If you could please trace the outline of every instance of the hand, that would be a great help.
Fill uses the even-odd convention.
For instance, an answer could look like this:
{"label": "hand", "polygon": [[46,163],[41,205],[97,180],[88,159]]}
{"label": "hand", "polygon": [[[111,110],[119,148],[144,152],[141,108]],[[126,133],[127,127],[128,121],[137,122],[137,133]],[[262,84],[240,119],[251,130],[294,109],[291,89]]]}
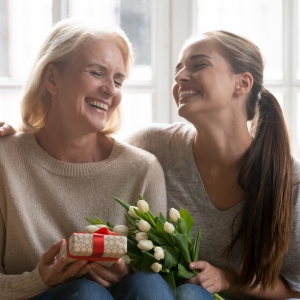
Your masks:
{"label": "hand", "polygon": [[1,122],[0,120],[0,136],[4,136],[14,134],[16,131],[12,126],[4,122]]}
{"label": "hand", "polygon": [[99,264],[95,262],[91,263],[91,268],[88,272],[92,279],[106,288],[109,288],[113,286],[122,280],[128,273],[128,269],[123,260],[119,259],[112,267],[108,268],[108,269]]}
{"label": "hand", "polygon": [[216,293],[222,291],[228,290],[230,287],[238,282],[238,275],[232,271],[220,269],[215,267],[211,265],[205,261],[197,261],[199,262],[194,262],[190,264],[190,269],[198,269],[202,271],[192,278],[187,281],[188,283],[197,284],[205,288],[208,292],[212,293]]}
{"label": "hand", "polygon": [[85,261],[78,260],[73,263],[66,268],[65,269],[68,258],[63,256],[56,260],[56,255],[57,255],[61,247],[65,242],[65,240],[61,240],[61,241],[52,245],[42,256],[38,266],[38,270],[43,280],[47,285],[52,287],[58,284],[60,284],[74,278],[79,278],[87,273],[91,266]]}

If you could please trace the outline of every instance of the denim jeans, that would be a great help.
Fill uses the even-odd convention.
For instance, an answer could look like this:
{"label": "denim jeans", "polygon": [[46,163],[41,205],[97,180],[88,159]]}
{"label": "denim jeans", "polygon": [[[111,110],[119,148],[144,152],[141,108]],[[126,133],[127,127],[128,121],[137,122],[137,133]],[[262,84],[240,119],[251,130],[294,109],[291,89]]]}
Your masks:
{"label": "denim jeans", "polygon": [[67,282],[54,287],[35,297],[31,298],[31,300],[62,300],[60,299],[70,300],[122,300],[174,300],[173,294],[170,288],[160,275],[153,273],[138,272],[126,277],[125,279],[113,287],[110,292],[99,284],[93,281],[85,279],[80,279]]}
{"label": "denim jeans", "polygon": [[176,300],[212,300],[213,298],[212,296],[207,290],[200,286],[195,284],[183,284],[177,287],[176,296]]}

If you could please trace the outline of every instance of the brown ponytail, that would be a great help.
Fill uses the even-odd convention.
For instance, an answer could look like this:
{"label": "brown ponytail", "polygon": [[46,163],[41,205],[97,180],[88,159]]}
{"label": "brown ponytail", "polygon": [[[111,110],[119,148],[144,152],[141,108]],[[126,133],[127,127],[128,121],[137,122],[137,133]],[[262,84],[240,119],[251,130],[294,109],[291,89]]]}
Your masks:
{"label": "brown ponytail", "polygon": [[240,185],[246,192],[246,198],[241,225],[228,250],[229,255],[239,238],[243,239],[244,247],[241,259],[241,285],[253,288],[260,285],[262,289],[273,287],[279,276],[284,256],[288,250],[291,238],[292,224],[292,160],[287,129],[281,108],[277,100],[267,89],[263,88],[263,76],[264,62],[259,48],[251,41],[238,35],[224,31],[214,31],[204,34],[215,42],[218,49],[230,65],[233,73],[238,74],[249,72],[253,78],[253,85],[246,104],[246,112],[248,121],[252,121],[251,133],[253,137],[253,141],[249,149],[244,163],[240,171],[238,181]]}
{"label": "brown ponytail", "polygon": [[237,238],[243,234],[244,240],[244,249],[242,262],[241,285],[252,285],[253,288],[260,283],[262,288],[272,287],[278,279],[284,256],[289,248],[292,226],[292,158],[290,152],[288,133],[281,108],[275,97],[267,90],[263,88],[258,104],[258,119],[253,123],[254,138],[246,159],[240,171],[239,178],[239,183],[243,189],[247,192],[247,197],[241,225]]}

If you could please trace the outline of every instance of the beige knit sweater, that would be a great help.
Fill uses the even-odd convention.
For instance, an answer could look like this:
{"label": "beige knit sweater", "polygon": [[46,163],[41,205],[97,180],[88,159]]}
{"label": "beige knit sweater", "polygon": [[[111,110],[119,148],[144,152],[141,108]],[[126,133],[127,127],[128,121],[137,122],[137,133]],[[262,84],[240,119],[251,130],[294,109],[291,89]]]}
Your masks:
{"label": "beige knit sweater", "polygon": [[75,164],[61,162],[48,155],[37,143],[33,135],[29,134],[18,134],[0,139],[0,291],[0,299],[27,299],[41,293],[49,288],[42,280],[36,267],[42,254],[54,243],[64,238],[68,238],[73,232],[83,230],[87,223],[84,218],[98,216],[103,220],[118,224],[124,224],[124,208],[114,201],[113,196],[118,197],[127,202],[135,204],[139,194],[143,195],[153,211],[166,213],[166,195],[164,174],[156,158],[151,154],[115,140],[111,155],[103,162]]}

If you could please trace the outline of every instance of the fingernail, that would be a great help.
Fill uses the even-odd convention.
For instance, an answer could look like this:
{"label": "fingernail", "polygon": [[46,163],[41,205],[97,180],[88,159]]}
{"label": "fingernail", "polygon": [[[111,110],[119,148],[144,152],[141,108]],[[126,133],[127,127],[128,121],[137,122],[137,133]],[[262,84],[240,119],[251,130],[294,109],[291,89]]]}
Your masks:
{"label": "fingernail", "polygon": [[194,268],[195,266],[192,262],[190,265],[190,268]]}

